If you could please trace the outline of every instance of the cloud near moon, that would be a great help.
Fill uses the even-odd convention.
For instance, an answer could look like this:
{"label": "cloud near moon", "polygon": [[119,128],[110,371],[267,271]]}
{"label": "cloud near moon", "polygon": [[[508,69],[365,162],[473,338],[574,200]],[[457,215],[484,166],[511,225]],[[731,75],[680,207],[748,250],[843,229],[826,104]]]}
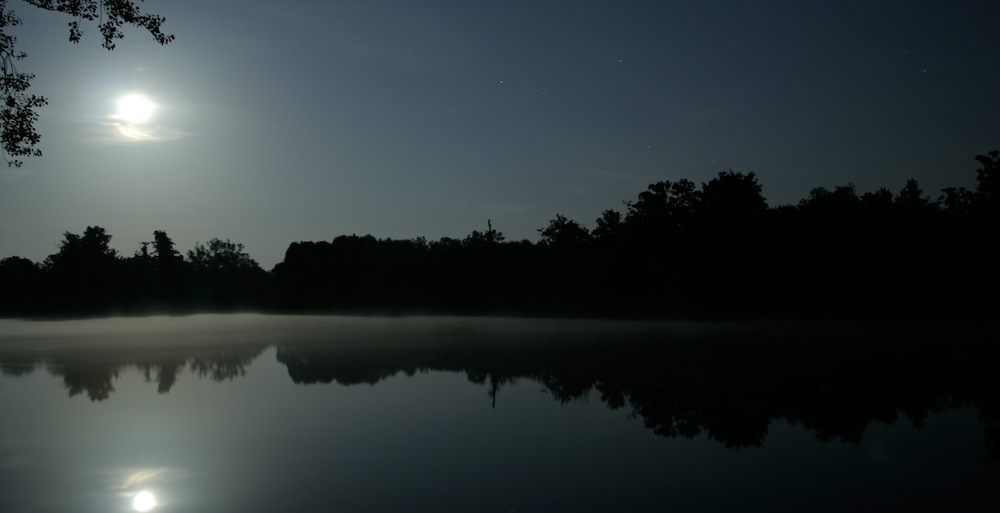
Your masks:
{"label": "cloud near moon", "polygon": [[155,142],[181,139],[184,134],[176,130],[171,129],[157,122],[156,114],[162,108],[148,96],[141,93],[130,93],[119,98],[115,103],[116,112],[106,117],[107,121],[102,124],[111,129],[111,134],[107,134],[109,139],[120,142]]}
{"label": "cloud near moon", "polygon": [[173,483],[190,477],[192,473],[183,469],[171,468],[141,468],[137,469],[124,469],[111,473],[111,490],[130,495],[138,489],[152,485]]}

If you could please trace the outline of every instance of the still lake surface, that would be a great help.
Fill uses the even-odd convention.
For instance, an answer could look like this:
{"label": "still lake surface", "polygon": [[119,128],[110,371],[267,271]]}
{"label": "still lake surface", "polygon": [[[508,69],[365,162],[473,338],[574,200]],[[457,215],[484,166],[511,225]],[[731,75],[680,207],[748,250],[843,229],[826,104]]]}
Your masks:
{"label": "still lake surface", "polygon": [[321,317],[241,314],[55,321],[0,320],[0,512],[118,512],[150,509],[157,512],[392,511],[468,512],[715,511],[1000,511],[1000,409],[993,389],[996,365],[986,349],[998,339],[996,327],[940,324],[642,322],[440,317]]}

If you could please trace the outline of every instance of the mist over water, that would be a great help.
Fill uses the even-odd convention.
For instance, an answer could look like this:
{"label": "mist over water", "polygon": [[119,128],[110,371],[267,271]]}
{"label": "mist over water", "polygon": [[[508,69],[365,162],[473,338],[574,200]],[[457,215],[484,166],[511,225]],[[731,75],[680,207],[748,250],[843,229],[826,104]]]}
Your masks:
{"label": "mist over water", "polygon": [[0,321],[0,508],[4,511],[129,511],[137,494],[146,490],[157,498],[153,511],[271,511],[292,509],[482,511],[646,511],[817,510],[995,511],[1000,468],[991,462],[997,400],[988,390],[989,370],[980,352],[995,333],[982,326],[801,323],[679,323],[447,317],[322,317],[243,314],[57,321]]}

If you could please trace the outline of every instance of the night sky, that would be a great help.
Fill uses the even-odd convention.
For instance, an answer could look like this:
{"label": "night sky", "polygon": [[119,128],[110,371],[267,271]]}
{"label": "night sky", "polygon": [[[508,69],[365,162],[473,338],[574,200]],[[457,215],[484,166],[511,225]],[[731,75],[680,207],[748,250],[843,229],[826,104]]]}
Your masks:
{"label": "night sky", "polygon": [[[559,212],[590,227],[604,209],[620,210],[651,182],[687,178],[699,183],[724,170],[756,172],[771,206],[798,202],[812,187],[855,183],[859,190],[898,189],[915,177],[933,199],[944,186],[974,187],[976,155],[1000,148],[1000,30],[1000,1],[596,1],[346,0],[342,1],[150,0],[141,5],[150,12],[166,16],[165,32],[176,34],[176,42],[162,47],[134,28],[112,53],[104,50],[92,24],[79,45],[68,43],[67,18],[12,0],[7,3],[25,22],[11,31],[28,57],[17,68],[37,75],[31,92],[47,96],[51,104],[41,110],[42,158],[27,159],[22,168],[0,168],[0,257],[17,255],[39,261],[55,251],[63,233],[99,224],[114,236],[112,246],[128,257],[157,230],[166,230],[182,252],[213,237],[236,240],[267,270],[281,260],[289,243],[355,233],[394,238],[464,236],[491,223],[510,239],[531,239]],[[117,102],[129,93],[141,93],[158,106],[148,121],[129,123],[117,115]]]}

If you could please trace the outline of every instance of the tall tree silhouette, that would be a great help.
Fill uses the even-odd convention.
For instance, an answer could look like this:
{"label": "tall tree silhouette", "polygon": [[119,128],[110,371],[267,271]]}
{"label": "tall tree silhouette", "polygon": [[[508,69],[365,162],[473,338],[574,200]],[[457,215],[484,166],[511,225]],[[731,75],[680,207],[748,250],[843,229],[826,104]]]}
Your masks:
{"label": "tall tree silhouette", "polygon": [[111,235],[103,228],[98,226],[88,226],[82,235],[65,232],[63,241],[59,245],[58,252],[47,257],[43,265],[48,274],[53,303],[72,311],[83,311],[106,307],[111,301],[119,285],[116,281],[118,258],[116,250],[110,248]]}
{"label": "tall tree silhouette", "polygon": [[624,229],[624,219],[621,212],[609,209],[604,211],[601,216],[595,222],[595,227],[592,234],[596,242],[601,245],[610,245],[619,242],[623,235]]}
{"label": "tall tree silhouette", "polygon": [[689,301],[702,310],[728,313],[745,309],[759,299],[764,287],[775,279],[774,273],[765,270],[775,257],[769,251],[774,243],[766,238],[764,223],[768,208],[761,186],[753,173],[744,174],[730,170],[719,173],[697,191],[692,220],[688,228],[686,258],[680,261],[679,265],[695,272],[683,273],[674,278],[684,289]]}
{"label": "tall tree silhouette", "polygon": [[747,222],[759,218],[767,210],[768,206],[762,192],[763,188],[757,181],[755,173],[742,174],[730,170],[720,173],[708,182],[703,184],[698,194],[697,210],[701,217],[709,219],[715,225]]}
{"label": "tall tree silhouette", "polygon": [[174,243],[164,230],[154,230],[153,235],[153,279],[151,285],[151,293],[157,302],[166,306],[178,306],[182,302],[185,291],[185,284],[188,279],[185,262],[179,251],[175,249]]}
{"label": "tall tree silhouette", "polygon": [[1000,226],[1000,151],[995,150],[976,157],[981,166],[977,171],[977,184],[973,209],[973,241],[971,245],[975,252],[972,262],[976,269],[975,280],[980,284],[975,295],[982,299],[981,304],[984,311],[996,311],[1000,306],[1000,296],[997,292],[1000,287],[1000,266],[997,266],[995,244]]}
{"label": "tall tree silhouette", "polygon": [[587,229],[575,221],[571,220],[558,213],[555,218],[551,220],[546,228],[537,230],[541,236],[541,243],[551,247],[559,251],[583,251],[592,242],[592,235]]}
{"label": "tall tree silhouette", "polygon": [[30,313],[39,307],[39,287],[42,277],[42,272],[39,266],[27,258],[12,256],[0,260],[0,286],[4,290],[0,295],[0,313],[8,313],[21,314]]}
{"label": "tall tree silhouette", "polygon": [[668,181],[662,181],[649,185],[646,191],[639,193],[637,201],[627,203],[628,210],[626,221],[637,228],[644,237],[660,238],[676,234],[681,227],[685,227],[692,217],[698,198],[695,185],[691,180],[682,179],[674,182]]}
{"label": "tall tree silhouette", "polygon": [[991,202],[1000,201],[1000,151],[993,150],[984,155],[979,155],[975,158],[982,166],[977,172],[977,191],[986,201]]}
{"label": "tall tree silhouette", "polygon": [[174,248],[174,243],[166,233],[165,231],[159,230],[154,231],[153,252],[157,260],[158,265],[162,267],[167,267],[177,265],[182,259],[180,252]]}
{"label": "tall tree silhouette", "polygon": [[195,301],[204,307],[225,309],[259,307],[267,293],[269,276],[244,250],[243,244],[217,238],[213,238],[206,244],[196,243],[193,249],[188,251],[188,260],[192,269]]}

